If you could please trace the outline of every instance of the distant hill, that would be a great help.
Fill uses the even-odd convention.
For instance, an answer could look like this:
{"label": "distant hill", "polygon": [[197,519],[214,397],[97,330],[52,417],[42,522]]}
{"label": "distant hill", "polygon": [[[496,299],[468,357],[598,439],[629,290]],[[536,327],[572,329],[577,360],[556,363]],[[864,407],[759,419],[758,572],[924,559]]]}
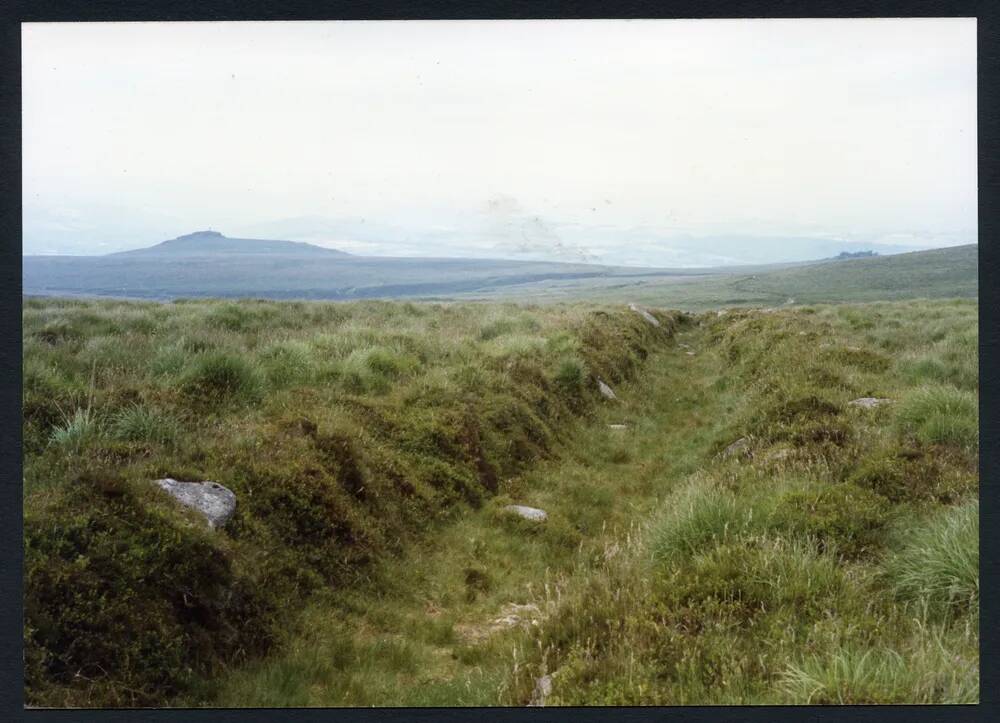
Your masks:
{"label": "distant hill", "polygon": [[652,306],[693,310],[741,306],[775,306],[789,304],[829,303],[952,297],[976,298],[978,294],[978,246],[973,244],[946,248],[882,256],[876,255],[845,259],[831,259],[809,263],[736,268],[718,267],[687,275],[632,277],[608,276],[597,278],[556,280],[545,283],[528,283],[455,295],[463,299],[503,300],[530,299],[535,302],[588,300],[610,302],[639,302]]}
{"label": "distant hill", "polygon": [[217,231],[206,230],[185,235],[145,248],[114,253],[109,256],[146,257],[150,256],[165,257],[258,255],[305,256],[315,257],[348,256],[346,252],[320,247],[309,243],[288,241],[240,238],[230,238]]}

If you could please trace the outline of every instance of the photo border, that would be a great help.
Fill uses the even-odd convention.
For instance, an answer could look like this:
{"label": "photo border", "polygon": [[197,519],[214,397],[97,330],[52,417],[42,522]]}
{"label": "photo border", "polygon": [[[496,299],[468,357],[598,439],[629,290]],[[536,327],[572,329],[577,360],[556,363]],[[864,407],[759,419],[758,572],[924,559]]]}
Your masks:
{"label": "photo border", "polygon": [[[563,720],[584,723],[608,720],[747,721],[822,720],[865,721],[968,721],[1000,719],[997,652],[1000,632],[997,592],[1000,555],[1000,501],[992,481],[999,469],[1000,393],[997,344],[1000,333],[1000,288],[991,282],[1000,275],[996,239],[1000,116],[998,26],[1000,3],[988,1],[898,0],[839,2],[832,0],[737,0],[649,2],[465,2],[433,0],[373,2],[323,2],[319,0],[288,0],[278,3],[261,0],[106,0],[97,3],[80,0],[15,0],[0,8],[0,244],[0,459],[3,523],[0,528],[0,610],[2,614],[0,719],[35,721],[266,721],[275,723],[338,720],[366,721],[387,720],[465,721],[474,716],[500,721]],[[995,621],[980,627],[980,706],[789,706],[562,708],[205,709],[24,710],[23,706],[22,605],[23,539],[21,453],[21,141],[20,22],[280,20],[679,18],[821,18],[895,17],[976,17],[978,58],[980,399],[981,620]]]}

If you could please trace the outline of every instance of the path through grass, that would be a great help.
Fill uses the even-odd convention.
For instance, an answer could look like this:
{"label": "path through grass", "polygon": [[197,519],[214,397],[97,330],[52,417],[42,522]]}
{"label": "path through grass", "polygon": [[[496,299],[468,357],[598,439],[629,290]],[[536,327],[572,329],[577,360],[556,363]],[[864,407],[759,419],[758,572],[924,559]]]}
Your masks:
{"label": "path through grass", "polygon": [[[380,568],[370,586],[329,594],[308,607],[279,654],[227,677],[214,704],[228,706],[409,706],[517,704],[516,691],[510,689],[511,674],[529,638],[528,631],[546,616],[545,588],[564,587],[582,558],[604,555],[609,545],[626,538],[630,527],[653,512],[675,485],[699,465],[716,441],[731,398],[713,389],[721,371],[718,354],[702,347],[702,334],[696,330],[680,334],[675,344],[647,360],[641,380],[618,389],[619,403],[608,402],[558,453],[558,459],[541,464],[522,477],[504,481],[500,495],[479,511],[470,511]],[[539,526],[501,513],[503,506],[514,502],[546,509],[549,520]],[[628,424],[625,430],[611,429],[611,424]]]}

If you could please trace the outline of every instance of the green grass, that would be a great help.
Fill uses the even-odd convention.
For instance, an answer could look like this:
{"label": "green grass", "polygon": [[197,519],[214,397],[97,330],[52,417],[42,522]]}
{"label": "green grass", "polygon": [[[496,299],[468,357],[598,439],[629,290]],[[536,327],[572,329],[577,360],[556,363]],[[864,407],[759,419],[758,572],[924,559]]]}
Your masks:
{"label": "green grass", "polygon": [[942,385],[923,387],[910,393],[899,407],[896,417],[897,424],[906,433],[927,444],[954,444],[975,448],[978,444],[978,404],[976,394]]}
{"label": "green grass", "polygon": [[910,528],[900,535],[900,548],[887,562],[887,574],[892,588],[900,599],[907,600],[936,615],[945,617],[968,611],[979,603],[979,503],[974,501],[944,511],[928,522]]}
{"label": "green grass", "polygon": [[[655,311],[670,331],[657,330],[619,307],[382,304],[279,304],[251,301],[239,315],[205,301],[161,306],[86,302],[30,302],[25,309],[25,434],[25,444],[28,699],[48,705],[155,704],[214,706],[524,705],[543,672],[554,676],[550,705],[629,705],[976,702],[978,691],[978,513],[977,378],[969,375],[978,339],[976,302],[943,300],[711,313],[692,319]],[[236,490],[241,505],[231,526],[213,536],[142,481],[162,476],[216,480]],[[48,437],[64,421],[49,399],[66,409],[89,409],[99,423],[80,447],[59,448]],[[134,356],[116,360],[113,372],[78,356],[91,336],[129,334]],[[541,507],[550,517],[537,525],[503,512],[508,503]],[[224,374],[196,375],[204,358],[241,360]],[[59,320],[76,330],[51,343],[34,332]],[[223,391],[207,403],[189,392],[191,379]],[[601,400],[593,382],[598,375],[613,386],[621,401]],[[848,404],[863,395],[893,400],[874,410]],[[106,588],[117,592],[110,620],[98,605]],[[719,452],[745,436],[748,454],[724,456]],[[912,371],[917,357],[937,366],[933,377]],[[103,678],[93,674],[109,660],[124,661]],[[136,635],[114,637],[115,625],[135,625]],[[208,568],[179,566],[191,553]],[[501,622],[519,610],[525,624]],[[255,394],[240,392],[245,372]],[[174,642],[156,651],[157,634]]]}
{"label": "green grass", "polygon": [[[644,357],[667,342],[681,315],[660,314],[664,327],[656,330],[628,310],[575,307],[536,309],[510,306],[432,305],[370,303],[187,302],[168,304],[28,300],[24,309],[25,534],[27,693],[33,704],[109,706],[161,703],[190,689],[196,680],[264,655],[312,594],[364,587],[382,564],[457,516],[485,506],[517,472],[553,454],[556,445],[600,401],[594,374],[620,384],[638,374]],[[214,479],[237,493],[238,513],[223,533],[206,535],[195,514],[174,507],[149,481],[166,476],[184,480]],[[207,558],[205,566],[177,566],[188,578],[167,574],[164,541]],[[169,649],[155,650],[156,634],[172,637]],[[111,594],[119,601],[104,613],[97,601]],[[377,654],[398,649],[378,643]],[[484,577],[474,594],[489,589]],[[119,632],[134,625],[135,636]]]}

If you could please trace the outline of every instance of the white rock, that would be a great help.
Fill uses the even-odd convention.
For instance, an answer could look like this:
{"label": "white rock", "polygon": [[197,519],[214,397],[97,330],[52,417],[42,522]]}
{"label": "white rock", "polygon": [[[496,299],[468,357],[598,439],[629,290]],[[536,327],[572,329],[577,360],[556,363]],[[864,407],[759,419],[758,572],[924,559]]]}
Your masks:
{"label": "white rock", "polygon": [[891,403],[892,399],[883,398],[863,397],[850,401],[849,406],[859,407],[869,409],[877,407],[882,404]]}
{"label": "white rock", "polygon": [[650,313],[646,310],[642,309],[632,302],[628,306],[629,309],[639,314],[648,322],[654,326],[660,327],[660,322]]}
{"label": "white rock", "polygon": [[535,623],[542,618],[541,612],[537,605],[531,604],[524,604],[510,603],[503,606],[502,611],[502,616],[493,620],[492,625],[499,628],[505,628],[514,627],[518,625]]}
{"label": "white rock", "polygon": [[628,429],[628,425],[624,424],[609,424],[608,426],[610,429],[620,431]]}
{"label": "white rock", "polygon": [[613,390],[606,383],[599,379],[598,380],[598,386],[601,394],[606,398],[610,400],[617,400],[617,397]]}
{"label": "white rock", "polygon": [[729,445],[723,450],[722,455],[723,458],[728,458],[738,454],[742,456],[752,456],[749,449],[750,445],[749,437],[742,437]]}
{"label": "white rock", "polygon": [[691,351],[686,351],[685,354],[689,356],[693,356],[696,355],[695,352]]}
{"label": "white rock", "polygon": [[543,510],[527,506],[519,505],[508,505],[503,510],[517,515],[529,521],[542,522],[547,521],[547,513]]}
{"label": "white rock", "polygon": [[528,707],[544,707],[546,700],[552,691],[552,675],[544,675],[538,679],[530,701]]}
{"label": "white rock", "polygon": [[236,496],[232,491],[221,485],[212,481],[198,482],[182,482],[169,478],[155,480],[155,483],[182,505],[195,509],[202,513],[208,522],[209,526],[214,529],[224,526],[235,513],[236,505]]}

